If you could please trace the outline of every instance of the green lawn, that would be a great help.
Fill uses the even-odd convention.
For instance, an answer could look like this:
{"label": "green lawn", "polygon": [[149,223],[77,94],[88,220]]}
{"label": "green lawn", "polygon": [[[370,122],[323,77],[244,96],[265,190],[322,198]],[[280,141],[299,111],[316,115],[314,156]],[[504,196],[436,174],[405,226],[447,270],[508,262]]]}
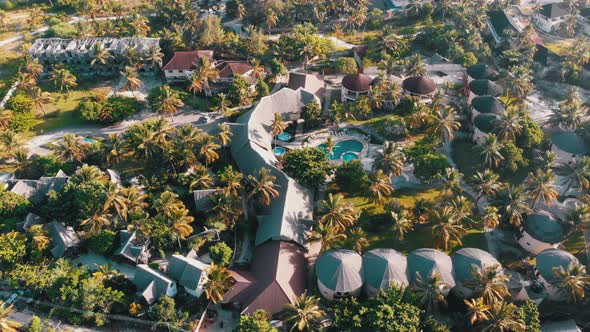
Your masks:
{"label": "green lawn", "polygon": [[[386,212],[383,208],[370,203],[365,197],[359,196],[354,197],[347,197],[346,201],[350,202],[358,209],[362,211],[361,215],[357,223],[366,233],[370,244],[369,249],[378,248],[393,248],[406,254],[418,248],[433,247],[432,232],[432,225],[428,224],[421,225],[417,225],[414,230],[408,233],[403,241],[399,241],[395,236],[392,225]],[[423,199],[434,202],[440,197],[440,191],[433,188],[420,190],[411,190],[405,189],[395,191],[393,199],[405,208],[410,208],[414,206],[417,199]],[[468,229],[468,234],[464,237],[462,246],[457,243],[452,243],[449,252],[453,252],[461,247],[474,247],[476,248],[487,249],[486,243],[483,233],[483,229],[476,224],[473,229]]]}

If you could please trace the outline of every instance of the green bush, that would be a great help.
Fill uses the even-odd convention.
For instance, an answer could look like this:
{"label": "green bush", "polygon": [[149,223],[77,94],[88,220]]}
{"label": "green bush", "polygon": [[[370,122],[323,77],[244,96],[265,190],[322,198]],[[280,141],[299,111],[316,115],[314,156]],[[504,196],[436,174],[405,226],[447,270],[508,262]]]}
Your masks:
{"label": "green bush", "polygon": [[31,204],[28,199],[21,195],[13,193],[4,189],[0,189],[0,219],[11,218],[22,218],[26,215],[30,208]]}
{"label": "green bush", "polygon": [[82,119],[89,121],[97,122],[103,124],[111,124],[120,121],[129,116],[134,114],[138,111],[139,107],[137,100],[133,98],[121,96],[115,96],[107,99],[106,101],[102,102],[94,98],[82,102],[78,107],[78,111]]}
{"label": "green bush", "polygon": [[114,241],[116,237],[116,232],[106,229],[92,235],[88,240],[87,247],[91,250],[97,254],[102,255],[109,254],[113,249]]}
{"label": "green bush", "polygon": [[357,193],[366,190],[370,182],[369,178],[367,174],[359,160],[352,160],[352,161],[344,163],[337,168],[335,172],[335,181],[342,190],[349,193]]}
{"label": "green bush", "polygon": [[336,60],[335,65],[337,71],[342,74],[353,74],[358,72],[358,67],[356,62],[354,58],[350,57],[341,57]]}
{"label": "green bush", "polygon": [[50,155],[41,156],[35,155],[30,158],[27,164],[17,170],[16,174],[18,178],[33,179],[37,179],[43,176],[54,176],[59,170],[63,170],[67,175],[74,171],[73,169],[73,165],[69,165],[59,161],[55,155],[49,154]]}
{"label": "green bush", "polygon": [[33,316],[29,324],[26,328],[25,331],[28,332],[42,332],[43,330],[44,325],[41,319],[37,316]]}
{"label": "green bush", "polygon": [[285,166],[284,170],[298,182],[311,188],[316,188],[324,184],[327,176],[332,173],[333,168],[328,159],[327,155],[322,151],[317,148],[308,147],[289,151],[284,158]]}
{"label": "green bush", "polygon": [[216,265],[220,265],[226,267],[230,264],[233,253],[232,249],[224,242],[220,242],[210,247],[210,257]]}

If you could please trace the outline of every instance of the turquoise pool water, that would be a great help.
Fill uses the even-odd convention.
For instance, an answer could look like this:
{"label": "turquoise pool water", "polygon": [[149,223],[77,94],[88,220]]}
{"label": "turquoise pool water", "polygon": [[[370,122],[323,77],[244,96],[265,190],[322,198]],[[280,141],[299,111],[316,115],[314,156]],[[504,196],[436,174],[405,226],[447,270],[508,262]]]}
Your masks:
{"label": "turquoise pool water", "polygon": [[[352,140],[344,140],[336,143],[335,147],[332,150],[332,154],[329,155],[330,160],[334,160],[343,159],[349,161],[354,159],[358,159],[358,156],[353,152],[360,153],[363,151],[363,145],[360,141],[351,139]],[[317,146],[317,147],[327,153],[325,146],[325,144],[321,144]],[[351,157],[352,154],[355,157]],[[344,159],[348,158],[349,160]]]}
{"label": "turquoise pool water", "polygon": [[83,140],[84,142],[92,144],[96,143],[97,141],[93,139],[86,137],[84,137]]}
{"label": "turquoise pool water", "polygon": [[342,160],[346,161],[344,162],[349,162],[353,160],[358,160],[359,158],[357,154],[355,153],[349,152],[345,152],[347,153],[342,154]]}
{"label": "turquoise pool water", "polygon": [[287,141],[291,139],[292,137],[292,135],[290,133],[284,132],[280,134],[276,137],[280,140],[283,141]]}
{"label": "turquoise pool water", "polygon": [[274,147],[273,151],[276,156],[280,156],[284,155],[287,151],[286,148],[278,146],[280,147]]}

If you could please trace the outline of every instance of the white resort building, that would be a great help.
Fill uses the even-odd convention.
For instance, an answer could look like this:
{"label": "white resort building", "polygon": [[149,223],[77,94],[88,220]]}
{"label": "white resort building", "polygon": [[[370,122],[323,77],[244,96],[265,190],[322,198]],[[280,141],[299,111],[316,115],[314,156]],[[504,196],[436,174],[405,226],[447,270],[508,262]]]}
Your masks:
{"label": "white resort building", "polygon": [[373,80],[370,76],[362,73],[358,73],[356,74],[351,74],[347,75],[342,79],[341,98],[341,102],[346,102],[358,100],[357,99],[362,96],[369,96],[371,88],[371,84]]}
{"label": "white resort building", "polygon": [[[354,251],[345,249],[329,250],[317,259],[315,267],[316,271],[318,287],[321,294],[325,299],[332,300],[352,296],[356,296],[360,295],[364,283],[363,266],[363,260],[361,256]],[[375,275],[380,274],[376,270]]]}
{"label": "white resort building", "polygon": [[566,19],[569,14],[567,3],[563,2],[561,3],[557,3],[547,4],[541,7],[541,10],[536,12],[532,15],[532,20],[537,27],[544,32],[549,33],[553,31],[561,25]]}
{"label": "white resort building", "polygon": [[563,224],[552,214],[546,211],[540,211],[526,216],[524,221],[520,227],[516,232],[515,237],[520,246],[533,255],[536,255],[546,249],[553,248],[557,248],[561,242],[565,239],[566,230]]}
{"label": "white resort building", "polygon": [[554,283],[557,279],[554,270],[556,268],[562,268],[567,270],[570,265],[575,264],[580,264],[577,258],[568,252],[560,249],[551,248],[543,251],[537,255],[535,269],[536,269],[535,276],[544,284],[549,300],[562,301],[568,296],[555,286]]}

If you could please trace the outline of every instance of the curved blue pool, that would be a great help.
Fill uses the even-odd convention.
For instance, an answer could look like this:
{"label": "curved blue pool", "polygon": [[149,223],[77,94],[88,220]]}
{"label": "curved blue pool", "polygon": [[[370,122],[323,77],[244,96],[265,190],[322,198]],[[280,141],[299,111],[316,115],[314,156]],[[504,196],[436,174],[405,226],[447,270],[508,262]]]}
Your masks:
{"label": "curved blue pool", "polygon": [[278,146],[274,148],[273,151],[276,156],[282,156],[287,152],[286,148]]}
{"label": "curved blue pool", "polygon": [[[359,159],[357,153],[361,153],[364,147],[363,143],[357,140],[351,139],[337,142],[329,156],[330,160],[335,160],[342,159],[348,161],[355,159]],[[317,147],[327,153],[324,143],[317,146]],[[354,154],[354,157],[350,156]],[[345,158],[350,159],[347,160]]]}
{"label": "curved blue pool", "polygon": [[349,162],[353,160],[358,160],[359,158],[357,154],[352,152],[345,152],[347,153],[343,153],[341,158],[346,162]]}
{"label": "curved blue pool", "polygon": [[277,136],[278,139],[282,141],[289,141],[292,137],[292,135],[290,133],[284,132]]}

